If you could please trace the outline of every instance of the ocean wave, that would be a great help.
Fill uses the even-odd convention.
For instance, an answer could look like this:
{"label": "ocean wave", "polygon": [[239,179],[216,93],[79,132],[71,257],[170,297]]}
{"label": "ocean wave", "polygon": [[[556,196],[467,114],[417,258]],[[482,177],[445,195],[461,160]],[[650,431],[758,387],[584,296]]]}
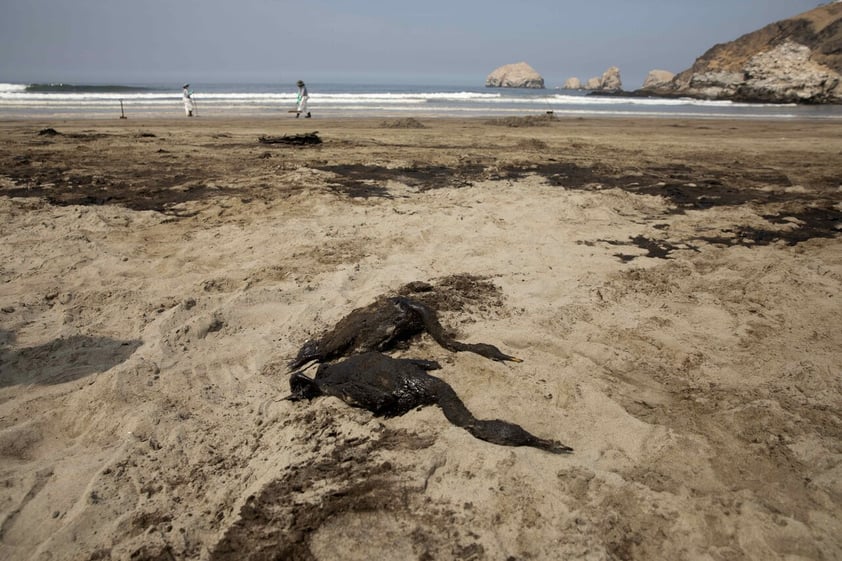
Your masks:
{"label": "ocean wave", "polygon": [[127,101],[150,102],[159,101],[172,102],[181,100],[181,94],[172,93],[168,94],[155,93],[126,95],[117,93],[89,94],[55,94],[41,93],[37,94],[14,92],[7,93],[0,91],[0,102],[23,103],[40,103],[46,105],[65,103],[78,103],[82,104],[92,102],[106,102],[123,100]]}
{"label": "ocean wave", "polygon": [[[687,98],[654,98],[588,95],[563,91],[488,90],[483,88],[458,87],[448,88],[385,85],[361,87],[357,85],[325,84],[311,88],[311,107],[321,115],[350,115],[366,112],[385,115],[413,113],[435,115],[481,114],[498,115],[537,112],[553,112],[557,115],[593,115],[686,116],[709,117],[715,116],[788,118],[795,115],[811,118],[842,118],[838,108],[739,103],[723,100],[702,100]],[[160,115],[181,113],[181,89],[171,84],[139,86],[115,85],[26,84],[0,83],[0,111],[21,115],[65,114],[78,115],[109,114],[121,105],[133,114]],[[296,93],[276,84],[197,84],[194,99],[203,115],[254,114],[277,111],[284,112],[295,105]]]}
{"label": "ocean wave", "polygon": [[[312,103],[352,105],[417,105],[427,103],[439,105],[445,103],[507,105],[561,106],[610,107],[619,105],[630,106],[652,106],[671,107],[686,106],[734,108],[755,106],[755,104],[740,103],[724,100],[703,100],[688,98],[648,98],[613,96],[607,97],[548,93],[527,95],[519,93],[460,91],[394,92],[338,92],[313,92],[310,97]],[[77,102],[84,105],[99,101],[118,101],[150,103],[161,102],[169,103],[181,99],[180,90],[164,90],[147,87],[116,85],[29,84],[0,84],[0,102],[63,104],[67,102]],[[240,103],[249,104],[294,102],[296,95],[291,92],[253,92],[236,91],[194,91],[194,97],[198,102],[213,103]]]}
{"label": "ocean wave", "polygon": [[[152,103],[158,101],[170,102],[181,99],[181,92],[118,92],[104,91],[74,92],[65,90],[45,91],[36,92],[30,89],[0,89],[0,100],[21,103],[38,103],[61,104],[68,102],[83,103],[116,100],[144,102]],[[468,92],[446,93],[327,93],[311,94],[310,99],[311,103],[377,105],[407,104],[412,105],[430,102],[493,102],[500,99],[499,94],[480,94]],[[297,97],[294,93],[212,92],[194,92],[193,97],[197,102],[214,103],[218,102],[259,103],[293,103]]]}
{"label": "ocean wave", "polygon": [[27,85],[23,84],[4,83],[0,83],[0,93],[26,92]]}
{"label": "ocean wave", "polygon": [[[310,93],[310,102],[320,101],[332,103],[416,103],[431,100],[457,101],[461,102],[480,101],[489,101],[502,98],[501,94],[489,94],[470,92],[432,92],[410,93],[393,93],[389,92],[375,93],[341,92],[333,93]],[[195,92],[194,97],[198,99],[238,101],[286,101],[297,98],[294,93],[259,93],[233,92],[229,93],[203,92]]]}
{"label": "ocean wave", "polygon": [[145,92],[152,90],[152,88],[139,86],[117,85],[82,85],[58,83],[30,84],[25,86],[25,91],[32,93],[122,93]]}

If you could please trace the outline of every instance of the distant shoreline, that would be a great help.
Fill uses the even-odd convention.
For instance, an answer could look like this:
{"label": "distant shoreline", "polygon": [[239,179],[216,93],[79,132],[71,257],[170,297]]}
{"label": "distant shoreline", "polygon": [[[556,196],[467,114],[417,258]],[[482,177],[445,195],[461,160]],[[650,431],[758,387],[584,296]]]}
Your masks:
{"label": "distant shoreline", "polygon": [[[624,90],[616,91],[588,91],[587,96],[602,97],[625,98],[664,99],[677,99],[688,98],[703,101],[728,101],[736,103],[746,103],[762,105],[780,105],[780,103],[759,97],[745,96],[737,96],[726,98],[714,98],[683,93],[654,93],[647,90],[639,89],[628,91]],[[842,107],[841,103],[818,103],[806,101],[804,102],[795,102],[791,105],[810,107],[824,106],[831,107]]]}
{"label": "distant shoreline", "polygon": [[[837,106],[810,106],[791,104],[757,104],[726,101],[693,99],[686,96],[653,96],[636,91],[612,93],[541,89],[495,88],[460,86],[375,85],[309,83],[311,110],[315,118],[370,116],[385,118],[407,117],[424,118],[459,117],[511,117],[551,113],[560,117],[651,117],[781,119],[804,118],[842,118],[842,113]],[[180,89],[149,84],[97,86],[79,85],[48,85],[31,88],[21,84],[0,84],[0,118],[49,118],[53,119],[108,118],[124,114],[130,118],[149,117],[184,118]],[[295,108],[295,90],[274,84],[199,84],[191,85],[199,116],[264,117],[288,118],[287,111]]]}
{"label": "distant shoreline", "polygon": [[[314,127],[323,122],[340,121],[346,122],[375,120],[379,121],[408,118],[424,121],[458,121],[475,122],[480,121],[529,119],[551,117],[559,121],[589,120],[648,121],[761,122],[778,123],[795,122],[827,122],[842,121],[842,114],[788,115],[784,116],[701,114],[690,115],[650,114],[645,113],[631,114],[598,113],[580,114],[571,114],[549,110],[503,114],[478,114],[468,115],[427,113],[421,114],[385,112],[375,116],[363,116],[355,114],[315,114],[313,118],[304,122]],[[114,121],[125,123],[150,123],[173,122],[186,126],[203,121],[226,122],[296,122],[295,118],[286,111],[277,110],[258,113],[202,114],[189,120],[180,112],[153,114],[132,114],[130,107],[123,119],[118,105],[116,111],[96,115],[84,114],[10,114],[0,111],[0,123],[44,123],[65,122],[80,123],[84,122],[99,123]]]}

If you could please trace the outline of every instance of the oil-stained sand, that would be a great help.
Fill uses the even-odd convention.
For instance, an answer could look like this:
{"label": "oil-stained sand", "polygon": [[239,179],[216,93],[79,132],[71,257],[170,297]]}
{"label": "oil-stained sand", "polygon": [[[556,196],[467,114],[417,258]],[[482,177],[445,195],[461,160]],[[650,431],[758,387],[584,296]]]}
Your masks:
{"label": "oil-stained sand", "polygon": [[[404,559],[830,559],[842,557],[842,375],[840,209],[842,131],[834,121],[777,122],[519,118],[498,120],[315,120],[305,125],[275,114],[262,120],[13,121],[0,123],[0,554],[11,559],[365,559],[393,557]],[[319,335],[350,311],[416,280],[450,288],[437,303],[442,322],[465,342],[491,341],[526,362],[506,365],[467,353],[448,353],[425,335],[395,355],[439,361],[443,377],[478,417],[514,419],[530,432],[564,441],[576,450],[563,458],[534,449],[494,447],[451,425],[432,407],[383,420],[327,397],[305,405],[281,400],[288,392],[286,364],[306,339]],[[298,146],[260,144],[259,138],[307,133],[315,128],[323,144]]]}

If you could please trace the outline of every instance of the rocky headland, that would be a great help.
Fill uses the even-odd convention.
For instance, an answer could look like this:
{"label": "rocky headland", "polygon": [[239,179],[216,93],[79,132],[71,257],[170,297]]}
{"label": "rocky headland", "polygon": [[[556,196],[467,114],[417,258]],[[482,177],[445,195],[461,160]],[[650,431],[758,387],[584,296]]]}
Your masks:
{"label": "rocky headland", "polygon": [[584,83],[574,76],[564,82],[562,89],[589,90],[592,95],[617,95],[635,97],[688,97],[704,99],[768,103],[842,104],[842,1],[837,0],[791,18],[773,23],[730,42],[716,45],[697,59],[692,67],[676,75],[668,70],[651,70],[639,90],[623,91],[618,68],[612,66],[600,77],[591,78]]}
{"label": "rocky headland", "polygon": [[696,60],[693,66],[665,82],[647,82],[637,94],[668,96],[686,96],[700,98],[773,103],[842,104],[842,2],[833,2],[785,20],[773,23],[730,42],[716,45]]}

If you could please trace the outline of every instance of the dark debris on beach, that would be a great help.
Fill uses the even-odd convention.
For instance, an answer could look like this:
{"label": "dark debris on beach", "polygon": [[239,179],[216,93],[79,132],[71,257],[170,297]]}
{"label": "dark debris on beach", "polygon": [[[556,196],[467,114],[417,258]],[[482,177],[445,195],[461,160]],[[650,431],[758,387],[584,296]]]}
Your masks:
{"label": "dark debris on beach", "polygon": [[319,136],[317,131],[312,132],[278,136],[260,136],[258,140],[262,144],[278,144],[299,146],[310,145],[317,145],[323,142]]}
{"label": "dark debris on beach", "polygon": [[[743,226],[704,237],[673,242],[642,237],[607,242],[613,245],[633,245],[645,251],[648,257],[669,259],[675,251],[693,249],[694,241],[726,246],[758,246],[780,242],[793,245],[815,238],[839,236],[842,219],[837,206],[839,177],[815,177],[809,189],[793,189],[793,180],[782,170],[769,166],[707,161],[681,162],[660,162],[630,170],[602,161],[587,166],[556,156],[534,163],[503,163],[473,160],[455,165],[429,163],[391,167],[377,164],[308,162],[307,167],[330,173],[325,187],[343,196],[356,199],[395,198],[394,185],[404,185],[414,194],[442,188],[458,189],[482,181],[513,181],[530,176],[541,177],[550,185],[565,189],[591,191],[618,189],[634,194],[661,197],[670,203],[665,214],[676,215],[716,208],[747,205],[766,210],[762,217],[770,223],[768,228]],[[160,137],[145,129],[121,138],[130,150],[145,144],[161,162],[145,161],[142,167],[122,165],[120,157],[106,160],[114,165],[104,168],[92,142],[106,137],[119,141],[120,136],[89,130],[66,134],[47,126],[36,133],[42,139],[29,144],[28,150],[0,153],[0,166],[9,182],[0,188],[0,196],[41,198],[54,205],[117,205],[140,211],[152,210],[176,217],[194,216],[195,212],[184,210],[183,203],[235,196],[245,202],[281,197],[303,186],[285,185],[283,190],[218,185],[217,169],[212,166],[216,151],[249,150],[248,144],[229,143],[202,145],[203,153],[189,155],[201,163],[172,172],[174,160],[183,157],[163,148]],[[298,146],[319,145],[322,141],[317,132],[260,138],[260,143]],[[511,126],[547,123],[551,117],[540,117],[527,121],[520,119]],[[72,161],[53,148],[63,145],[75,149]],[[540,143],[528,143],[531,153],[544,151]],[[625,261],[639,257],[622,253],[616,256]],[[264,151],[257,159],[268,160],[273,154]],[[244,159],[235,166],[246,166]]]}

